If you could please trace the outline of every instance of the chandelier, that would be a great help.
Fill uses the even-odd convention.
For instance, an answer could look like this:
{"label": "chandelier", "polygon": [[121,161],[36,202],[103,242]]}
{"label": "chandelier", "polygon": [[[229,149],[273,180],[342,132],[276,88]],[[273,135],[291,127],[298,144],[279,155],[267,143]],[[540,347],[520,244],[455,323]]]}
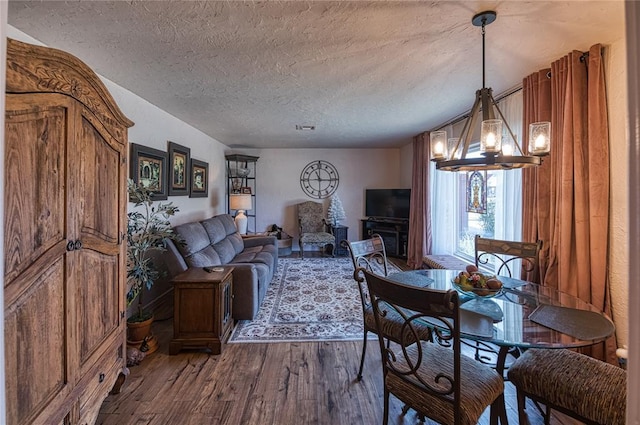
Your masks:
{"label": "chandelier", "polygon": [[[473,26],[482,26],[482,88],[476,91],[476,97],[469,116],[463,127],[459,138],[447,138],[446,131],[434,131],[430,133],[430,146],[431,160],[435,162],[437,170],[453,171],[497,170],[521,168],[541,165],[542,157],[549,154],[551,122],[539,122],[530,124],[528,150],[524,152],[518,141],[499,108],[492,94],[492,88],[485,88],[485,26],[495,21],[497,14],[493,11],[486,11],[475,15],[472,19]],[[481,110],[482,116],[480,144],[479,149],[481,156],[470,156],[471,139]],[[507,135],[503,138],[503,125]]]}

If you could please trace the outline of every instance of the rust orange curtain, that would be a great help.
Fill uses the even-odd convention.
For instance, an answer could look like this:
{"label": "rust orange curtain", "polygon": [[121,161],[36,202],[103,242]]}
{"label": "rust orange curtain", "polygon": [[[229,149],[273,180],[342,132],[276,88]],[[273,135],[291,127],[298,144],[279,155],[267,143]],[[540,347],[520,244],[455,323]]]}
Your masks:
{"label": "rust orange curtain", "polygon": [[429,198],[429,164],[428,133],[423,133],[414,137],[413,146],[412,180],[411,191],[411,199],[409,223],[409,229],[407,253],[408,257],[407,262],[408,266],[413,269],[420,269],[422,266],[422,261],[423,255],[431,252],[431,233],[430,229],[431,223],[430,203]]}
{"label": "rust orange curtain", "polygon": [[[524,134],[527,141],[529,123],[549,119],[552,124],[552,152],[541,167],[523,173],[523,235],[528,240],[542,239],[543,249],[540,261],[540,277],[543,284],[557,288],[591,303],[610,315],[609,287],[607,270],[609,229],[609,148],[604,69],[601,44],[593,45],[588,54],[574,51],[551,64],[550,79],[546,69],[524,78]],[[615,338],[611,337],[605,344],[592,347],[589,354],[615,364]]]}

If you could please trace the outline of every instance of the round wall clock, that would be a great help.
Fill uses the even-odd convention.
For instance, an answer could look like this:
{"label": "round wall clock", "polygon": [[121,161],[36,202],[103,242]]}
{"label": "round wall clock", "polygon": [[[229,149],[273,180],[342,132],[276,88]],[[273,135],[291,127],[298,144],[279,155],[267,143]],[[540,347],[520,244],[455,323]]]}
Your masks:
{"label": "round wall clock", "polygon": [[329,162],[321,160],[317,160],[306,165],[302,171],[300,178],[300,183],[303,190],[309,197],[321,199],[331,196],[337,189],[339,182],[339,176],[335,167]]}

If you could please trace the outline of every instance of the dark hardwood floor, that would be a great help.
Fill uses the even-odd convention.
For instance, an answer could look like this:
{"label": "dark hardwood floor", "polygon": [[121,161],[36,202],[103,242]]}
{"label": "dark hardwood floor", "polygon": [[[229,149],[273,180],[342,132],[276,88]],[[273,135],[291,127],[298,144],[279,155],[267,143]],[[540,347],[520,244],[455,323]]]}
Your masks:
{"label": "dark hardwood floor", "polygon": [[[211,355],[204,351],[185,351],[173,356],[168,356],[168,344],[172,336],[172,320],[154,323],[154,331],[160,343],[159,350],[145,359],[141,365],[132,367],[120,394],[109,396],[103,403],[97,423],[106,425],[141,424],[223,424],[227,425],[264,424],[381,424],[383,391],[379,349],[376,340],[369,340],[363,380],[359,382],[356,378],[362,341],[252,344],[226,344],[221,355]],[[421,423],[413,412],[401,416],[401,403],[392,396],[389,423],[394,425]],[[518,424],[514,387],[507,382],[505,391],[509,423]],[[530,423],[534,425],[543,424],[542,417],[531,404],[528,409]],[[567,425],[579,423],[557,413],[550,423]],[[488,411],[481,418],[480,424],[489,424]]]}

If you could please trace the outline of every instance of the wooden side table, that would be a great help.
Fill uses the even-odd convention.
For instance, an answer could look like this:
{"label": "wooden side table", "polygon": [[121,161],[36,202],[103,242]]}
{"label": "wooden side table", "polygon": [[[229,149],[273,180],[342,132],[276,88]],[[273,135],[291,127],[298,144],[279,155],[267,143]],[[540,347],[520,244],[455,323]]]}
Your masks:
{"label": "wooden side table", "polygon": [[228,340],[233,328],[232,307],[233,288],[232,277],[233,267],[225,266],[211,267],[212,272],[208,272],[201,268],[191,268],[177,276],[173,279],[174,287],[174,337],[169,346],[169,354],[174,355],[184,348],[209,348],[213,354],[220,354],[224,343]]}

